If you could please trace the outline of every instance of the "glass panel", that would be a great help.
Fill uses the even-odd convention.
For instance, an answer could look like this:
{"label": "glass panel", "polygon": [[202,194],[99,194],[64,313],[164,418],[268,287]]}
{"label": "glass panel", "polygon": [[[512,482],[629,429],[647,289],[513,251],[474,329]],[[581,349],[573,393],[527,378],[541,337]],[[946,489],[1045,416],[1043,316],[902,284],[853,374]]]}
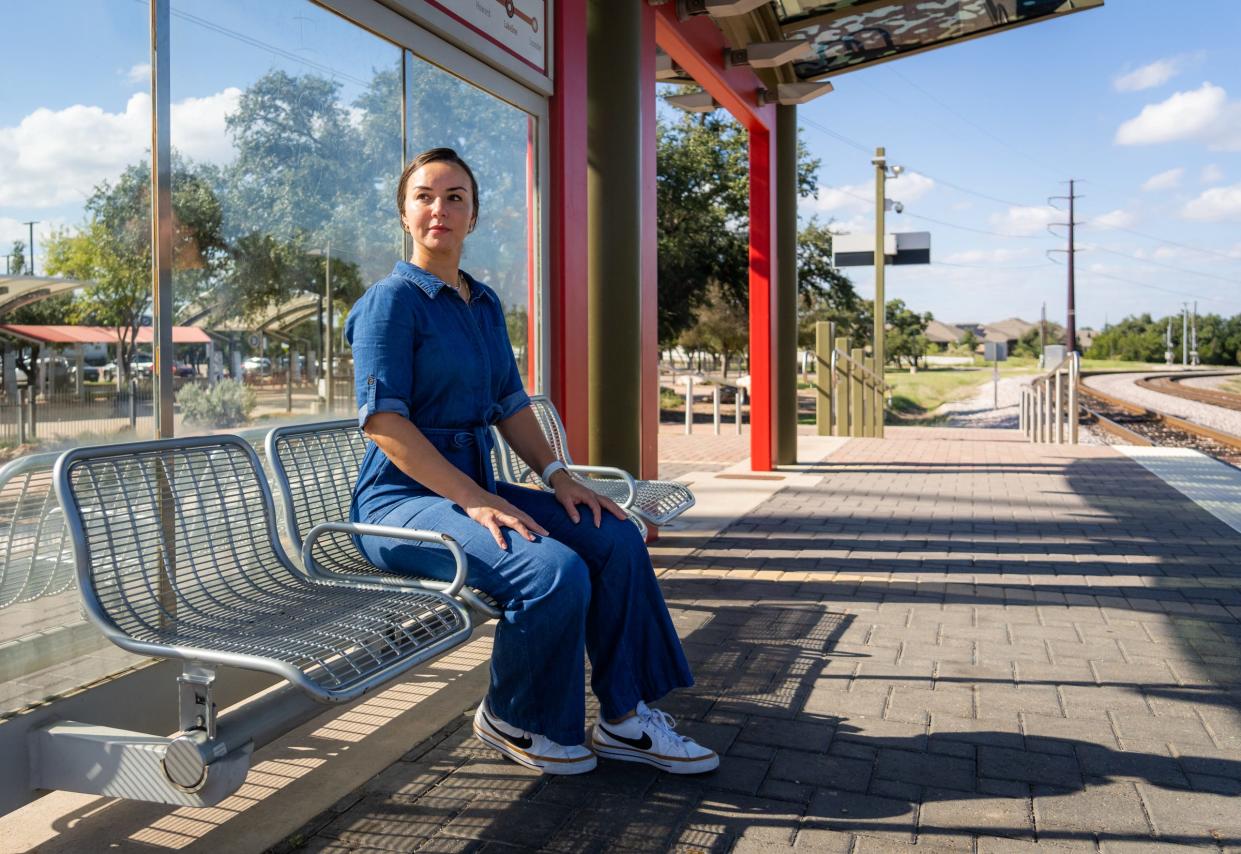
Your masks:
{"label": "glass panel", "polygon": [[879,4],[864,0],[840,0],[824,3],[785,1],[781,3],[782,23],[786,37],[808,37],[814,44],[816,55],[812,60],[795,63],[795,70],[802,79],[816,78],[853,69],[909,51],[941,45],[964,37],[998,31],[1040,18],[1061,15],[1101,5],[1102,0],[1083,0],[1071,5],[1061,0],[945,0],[931,3],[924,0],[900,0]]}
{"label": "glass panel", "polygon": [[477,226],[466,242],[462,268],[497,291],[505,308],[511,344],[530,391],[538,388],[533,373],[538,361],[535,343],[538,312],[532,309],[538,302],[536,183],[536,155],[537,123],[534,117],[411,55],[407,56],[407,152],[410,159],[428,148],[443,146],[454,148],[470,165],[479,184],[479,216]]}
{"label": "glass panel", "polygon": [[[275,421],[335,417],[355,412],[352,365],[340,335],[343,318],[364,287],[387,274],[404,250],[393,198],[401,166],[401,49],[304,0],[273,0],[260,4],[231,0],[172,0],[173,198],[177,229],[174,289],[182,344],[178,344],[177,434],[256,428],[255,439]],[[332,313],[323,310],[330,286]]]}
{"label": "glass panel", "polygon": [[58,450],[77,444],[113,442],[153,436],[149,365],[150,236],[147,153],[151,139],[148,10],[146,4],[90,0],[50,0],[5,6],[5,48],[0,54],[0,78],[9,82],[0,105],[0,251],[5,257],[0,284],[0,477],[0,715],[93,680],[141,660],[120,651],[82,620],[73,572],[72,553],[51,488],[50,466]]}

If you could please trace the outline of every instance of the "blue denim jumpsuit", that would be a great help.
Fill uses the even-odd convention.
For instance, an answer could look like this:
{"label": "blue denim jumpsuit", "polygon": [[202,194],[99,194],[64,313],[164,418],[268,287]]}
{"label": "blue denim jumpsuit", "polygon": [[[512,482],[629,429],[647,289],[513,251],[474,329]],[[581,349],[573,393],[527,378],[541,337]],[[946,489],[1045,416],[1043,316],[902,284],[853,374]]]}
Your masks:
{"label": "blue denim jumpsuit", "polygon": [[[506,722],[567,745],[584,743],[584,651],[592,661],[592,686],[606,718],[621,717],[640,701],[653,702],[675,688],[692,685],[692,677],[655,578],[646,548],[635,526],[605,513],[598,530],[587,512],[576,526],[551,493],[496,482],[489,463],[492,439],[487,428],[530,405],[510,345],[501,303],[492,289],[468,277],[471,296],[468,304],[439,278],[407,262],[398,262],[392,274],[368,289],[351,310],[344,331],[353,351],[359,424],[378,412],[395,412],[410,419],[442,455],[473,480],[529,514],[551,533],[528,541],[508,528],[502,530],[509,549],[500,549],[489,530],[470,519],[461,508],[407,476],[371,442],[354,489],[352,516],[355,521],[441,531],[455,537],[469,557],[468,583],[491,594],[502,607],[491,664],[490,709]],[[434,545],[368,536],[356,539],[368,560],[389,571],[451,579],[454,565],[446,551]]]}

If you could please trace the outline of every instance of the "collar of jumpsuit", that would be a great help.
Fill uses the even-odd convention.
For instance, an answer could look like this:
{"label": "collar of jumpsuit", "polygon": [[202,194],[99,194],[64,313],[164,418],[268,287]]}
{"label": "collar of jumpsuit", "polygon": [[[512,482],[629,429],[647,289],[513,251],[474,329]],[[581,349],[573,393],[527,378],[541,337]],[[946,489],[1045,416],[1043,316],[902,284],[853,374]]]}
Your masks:
{"label": "collar of jumpsuit", "polygon": [[[398,261],[394,268],[393,274],[412,282],[433,299],[442,291],[446,289],[450,292],[455,292],[454,288],[437,276],[408,261]],[[479,288],[475,279],[465,272],[460,271],[469,285],[471,296],[470,300],[471,304],[483,298],[493,299],[487,289]]]}

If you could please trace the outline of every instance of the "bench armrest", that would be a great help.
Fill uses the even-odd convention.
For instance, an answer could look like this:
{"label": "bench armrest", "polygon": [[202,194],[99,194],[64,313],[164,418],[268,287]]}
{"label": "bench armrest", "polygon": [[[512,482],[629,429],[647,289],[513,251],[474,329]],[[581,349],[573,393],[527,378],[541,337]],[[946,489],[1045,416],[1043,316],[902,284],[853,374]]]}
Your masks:
{"label": "bench armrest", "polygon": [[302,549],[302,560],[308,574],[318,578],[331,579],[334,575],[321,569],[313,560],[312,547],[320,537],[329,532],[341,532],[353,535],[368,535],[440,544],[446,547],[454,558],[456,569],[454,579],[441,588],[438,584],[433,587],[452,597],[457,596],[465,585],[468,567],[466,556],[455,540],[450,536],[441,532],[352,522],[327,522],[315,526],[306,537]]}
{"label": "bench armrest", "polygon": [[573,473],[581,473],[589,475],[595,475],[619,479],[624,481],[628,490],[628,496],[621,504],[622,509],[627,509],[632,506],[636,498],[637,492],[636,482],[632,475],[620,468],[604,466],[576,465],[568,465],[568,470]]}

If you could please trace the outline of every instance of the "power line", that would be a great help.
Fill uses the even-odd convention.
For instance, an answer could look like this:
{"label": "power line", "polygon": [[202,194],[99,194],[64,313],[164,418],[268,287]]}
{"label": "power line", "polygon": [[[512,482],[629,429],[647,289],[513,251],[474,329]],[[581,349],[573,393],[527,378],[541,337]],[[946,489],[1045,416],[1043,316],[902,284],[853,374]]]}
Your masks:
{"label": "power line", "polygon": [[1186,275],[1192,275],[1224,282],[1230,284],[1241,284],[1241,280],[1234,278],[1229,278],[1205,272],[1185,269],[1148,259],[1136,257],[1129,253],[1100,246],[1093,246],[1091,250],[1118,256],[1128,260],[1146,264]]}
{"label": "power line", "polygon": [[1220,298],[1204,296],[1152,285],[1100,272],[1088,271],[1083,274],[1088,277],[1098,277],[1152,290],[1159,291],[1179,296],[1208,301],[1223,302]]}
{"label": "power line", "polygon": [[832,130],[824,126],[816,121],[805,116],[800,116],[799,120],[813,128],[831,137],[844,144],[854,148],[868,155],[873,155],[874,147],[868,147],[861,143],[845,135]]}
{"label": "power line", "polygon": [[1117,225],[1086,222],[1085,225],[1093,225],[1097,227],[1125,232],[1133,235],[1180,248],[1209,255],[1217,256],[1235,262],[1241,262],[1241,257],[1218,251],[1193,246],[1153,235],[1133,229]]}
{"label": "power line", "polygon": [[[1036,240],[1043,239],[1041,235],[1017,235],[1009,234],[966,226],[912,213],[906,210],[902,215],[944,226],[970,232],[1011,239],[1032,239]],[[842,187],[828,187],[828,189],[869,204],[873,203],[871,199],[861,196]]]}

